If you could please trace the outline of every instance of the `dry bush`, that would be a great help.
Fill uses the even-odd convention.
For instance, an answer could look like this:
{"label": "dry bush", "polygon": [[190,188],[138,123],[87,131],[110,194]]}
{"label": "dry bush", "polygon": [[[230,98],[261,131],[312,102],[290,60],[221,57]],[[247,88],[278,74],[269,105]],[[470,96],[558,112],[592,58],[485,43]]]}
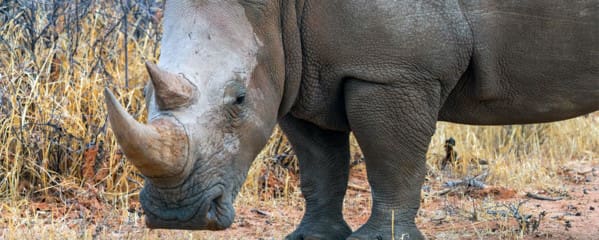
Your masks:
{"label": "dry bush", "polygon": [[3,93],[0,115],[0,197],[15,200],[24,197],[42,198],[70,196],[72,188],[100,184],[108,196],[118,196],[138,190],[140,179],[117,151],[116,143],[106,125],[106,114],[102,96],[103,88],[107,87],[116,92],[124,106],[139,120],[143,121],[145,108],[141,92],[146,76],[143,66],[144,61],[155,61],[158,55],[159,23],[161,2],[156,0],[134,1],[60,0],[38,1],[0,1],[0,81]]}

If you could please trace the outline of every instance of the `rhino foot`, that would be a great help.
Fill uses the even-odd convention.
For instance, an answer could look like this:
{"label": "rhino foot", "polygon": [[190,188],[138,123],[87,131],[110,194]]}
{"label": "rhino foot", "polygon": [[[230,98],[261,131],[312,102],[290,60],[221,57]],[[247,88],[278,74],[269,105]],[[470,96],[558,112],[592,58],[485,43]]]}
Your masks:
{"label": "rhino foot", "polygon": [[351,240],[383,240],[387,239],[404,240],[417,240],[426,239],[422,234],[415,226],[411,227],[403,226],[396,226],[394,230],[395,234],[391,234],[390,226],[369,226],[366,224],[346,239]]}
{"label": "rhino foot", "polygon": [[316,222],[308,224],[302,224],[292,233],[285,238],[287,240],[337,240],[335,239],[343,240],[347,238],[352,232],[349,226],[343,221],[339,223],[332,224],[329,222]]}

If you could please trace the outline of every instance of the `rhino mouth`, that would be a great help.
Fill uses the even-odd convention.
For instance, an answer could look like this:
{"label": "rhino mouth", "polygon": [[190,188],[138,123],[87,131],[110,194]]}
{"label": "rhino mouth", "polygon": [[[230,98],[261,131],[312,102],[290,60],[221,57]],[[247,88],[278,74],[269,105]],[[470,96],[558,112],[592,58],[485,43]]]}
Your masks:
{"label": "rhino mouth", "polygon": [[223,185],[218,185],[201,193],[181,201],[165,200],[162,197],[168,197],[168,195],[158,198],[154,197],[150,197],[149,191],[143,191],[140,194],[140,200],[146,216],[145,218],[146,226],[153,229],[172,229],[195,230],[222,230],[228,228],[233,222],[235,214],[231,199],[225,192]]}
{"label": "rhino mouth", "polygon": [[233,223],[234,215],[234,211],[232,206],[229,202],[224,200],[224,196],[221,195],[211,201],[209,210],[206,215],[206,218],[208,223],[207,230],[223,230],[229,227]]}

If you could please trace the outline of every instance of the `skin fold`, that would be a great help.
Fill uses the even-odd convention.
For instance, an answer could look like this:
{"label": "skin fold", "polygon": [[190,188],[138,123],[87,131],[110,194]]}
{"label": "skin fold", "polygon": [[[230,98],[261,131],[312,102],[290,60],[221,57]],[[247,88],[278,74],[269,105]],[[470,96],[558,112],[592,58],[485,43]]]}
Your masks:
{"label": "skin fold", "polygon": [[[599,107],[599,0],[570,1],[566,0],[487,1],[347,0],[182,0],[167,1],[160,62],[157,66],[148,64],[152,79],[145,90],[150,119],[147,124],[134,123],[112,98],[107,98],[112,127],[125,153],[146,177],[146,185],[140,195],[148,227],[155,228],[201,229],[219,230],[229,227],[235,217],[232,204],[254,158],[265,144],[276,123],[284,130],[300,160],[301,188],[306,201],[306,212],[299,226],[287,239],[389,239],[393,236],[404,239],[424,239],[413,221],[420,206],[420,192],[426,170],[425,155],[437,121],[487,125],[557,121],[596,111]],[[348,135],[354,133],[364,153],[373,202],[371,217],[363,226],[352,231],[343,219],[342,208],[349,173],[349,152]]]}

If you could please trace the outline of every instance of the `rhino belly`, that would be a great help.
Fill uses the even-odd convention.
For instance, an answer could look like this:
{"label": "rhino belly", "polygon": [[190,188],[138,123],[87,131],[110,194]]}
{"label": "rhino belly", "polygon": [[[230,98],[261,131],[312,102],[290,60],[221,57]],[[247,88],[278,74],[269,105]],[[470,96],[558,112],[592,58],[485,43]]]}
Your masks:
{"label": "rhino belly", "polygon": [[556,121],[599,110],[599,0],[577,1],[556,1],[531,0],[529,1],[468,1],[462,5],[471,26],[474,42],[473,56],[469,68],[451,94],[440,113],[439,120],[476,124],[511,124]]}

